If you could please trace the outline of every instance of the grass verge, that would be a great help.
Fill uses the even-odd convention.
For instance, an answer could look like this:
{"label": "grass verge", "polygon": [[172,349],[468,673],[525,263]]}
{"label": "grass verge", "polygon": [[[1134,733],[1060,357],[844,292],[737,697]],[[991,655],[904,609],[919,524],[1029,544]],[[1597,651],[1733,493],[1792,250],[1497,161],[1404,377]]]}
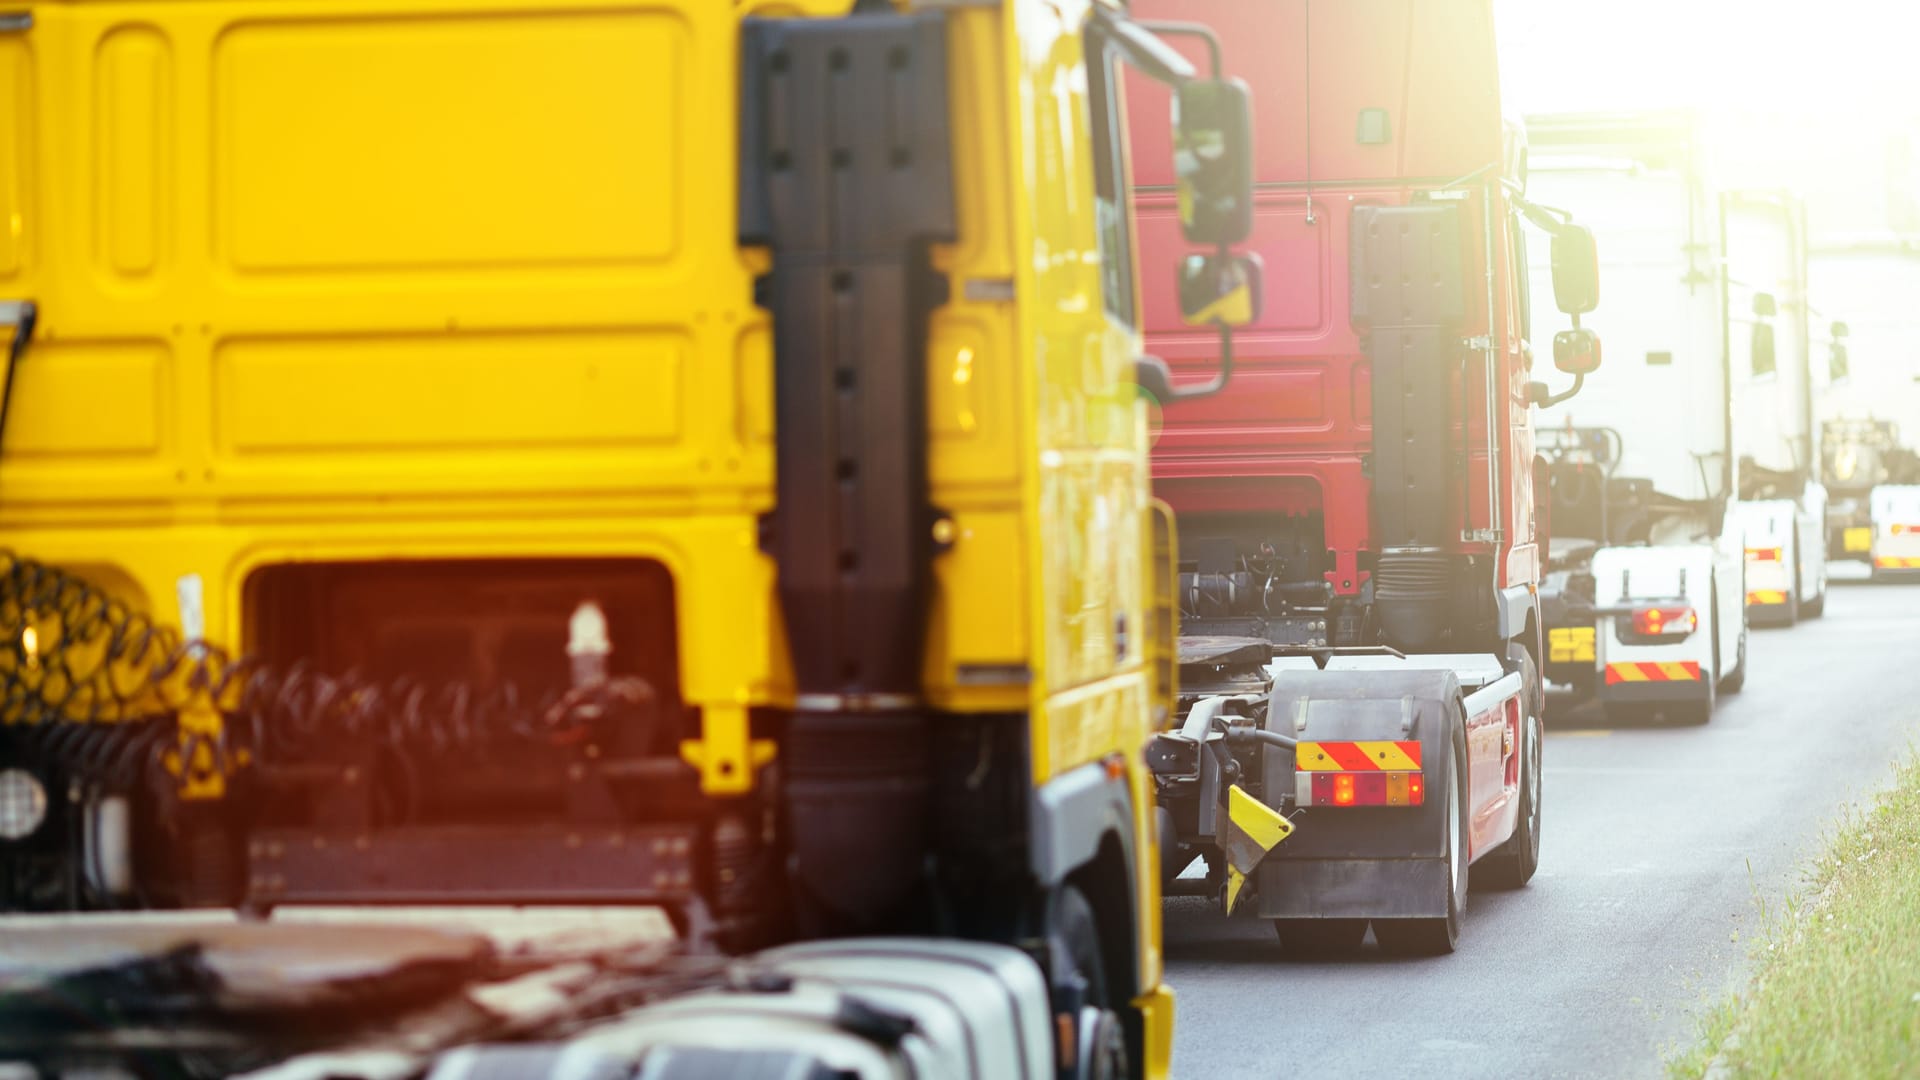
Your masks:
{"label": "grass verge", "polygon": [[1894,1077],[1920,1075],[1920,762],[1911,758],[1897,769],[1895,783],[1869,810],[1846,817],[1811,873],[1805,900],[1789,901],[1783,910],[1761,912],[1764,930],[1756,946],[1754,979],[1746,990],[1711,1010],[1702,1021],[1700,1043],[1669,1064],[1672,1076]]}

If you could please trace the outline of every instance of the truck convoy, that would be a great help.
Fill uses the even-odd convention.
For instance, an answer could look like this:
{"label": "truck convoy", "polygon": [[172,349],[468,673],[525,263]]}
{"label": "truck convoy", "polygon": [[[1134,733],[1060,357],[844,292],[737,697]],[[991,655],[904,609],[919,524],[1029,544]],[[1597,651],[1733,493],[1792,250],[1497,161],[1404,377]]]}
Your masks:
{"label": "truck convoy", "polygon": [[1911,440],[1920,435],[1920,322],[1905,314],[1920,291],[1920,249],[1913,238],[1890,232],[1821,237],[1814,246],[1811,271],[1817,307],[1833,316],[1826,329],[1828,381],[1821,398],[1823,480],[1829,492],[1828,545],[1835,558],[1866,561],[1875,576],[1907,576],[1920,568],[1920,459]]}
{"label": "truck convoy", "polygon": [[[1138,361],[1141,326],[1175,287],[1224,336],[1260,292],[1257,264],[1231,255],[1251,203],[1246,90],[1109,2],[660,4],[249,0],[221,5],[37,3],[0,22],[0,310],[12,325],[0,463],[0,908],[22,911],[229,907],[269,918],[236,926],[100,915],[13,924],[0,973],[0,1057],[54,1074],[108,1066],[215,1075],[314,1053],[293,1075],[575,1075],[711,1076],[1165,1076],[1174,1006],[1161,977],[1154,787],[1138,751],[1174,708],[1174,537],[1150,493],[1146,386],[1169,394],[1164,366]],[[317,906],[658,905],[692,948],[792,945],[734,966],[590,949],[586,978],[462,937],[329,936],[277,915]],[[1461,847],[1459,782],[1502,783],[1460,754],[1511,761],[1514,717],[1482,693],[1469,732],[1451,696],[1416,731],[1450,796],[1417,811]],[[1207,251],[1176,280],[1136,275],[1122,78],[1164,88],[1132,113],[1147,138],[1155,244],[1177,231]],[[402,999],[491,1016],[486,1024],[408,1024],[402,1062],[338,1056],[343,1002],[399,1025]],[[498,1007],[513,975],[548,978],[544,1022]],[[1477,203],[1446,204],[1412,222],[1466,235]],[[87,986],[125,1004],[109,1016],[61,1010]],[[1454,556],[1494,587],[1496,540]],[[506,1036],[561,1039],[545,1050],[449,1046]],[[254,990],[308,1011],[276,1026]],[[1512,794],[1473,841],[1512,829]],[[366,961],[329,967],[343,939]]]}
{"label": "truck convoy", "polygon": [[[1165,879],[1171,882],[1197,856],[1207,863],[1201,891],[1271,920],[1289,950],[1348,950],[1371,932],[1387,951],[1431,954],[1455,947],[1469,878],[1519,886],[1535,871],[1541,834],[1541,618],[1534,593],[1546,560],[1534,499],[1531,405],[1551,398],[1526,345],[1529,299],[1523,217],[1552,234],[1553,296],[1576,328],[1550,335],[1556,366],[1581,380],[1599,364],[1598,338],[1578,322],[1599,300],[1592,237],[1525,199],[1525,141],[1502,121],[1490,5],[1377,0],[1327,5],[1141,0],[1141,15],[1199,19],[1219,30],[1225,67],[1247,73],[1259,103],[1252,246],[1273,285],[1226,355],[1214,333],[1190,325],[1195,305],[1148,299],[1147,344],[1189,382],[1231,360],[1232,384],[1217,397],[1166,407],[1153,458],[1156,492],[1175,509],[1180,539],[1181,710],[1149,751],[1158,783]],[[1152,106],[1137,113],[1137,201],[1145,275],[1152,281],[1203,255],[1182,234],[1183,196],[1152,142]],[[1238,819],[1261,805],[1300,826],[1288,841]]]}
{"label": "truck convoy", "polygon": [[1549,679],[1598,698],[1610,715],[1655,710],[1673,718],[1705,722],[1720,691],[1735,692],[1746,677],[1747,621],[1817,615],[1825,599],[1824,491],[1819,484],[1808,353],[1805,218],[1799,203],[1788,195],[1715,187],[1699,121],[1689,113],[1537,116],[1528,120],[1533,199],[1584,208],[1603,247],[1616,366],[1603,387],[1541,413],[1541,461],[1551,532],[1552,567],[1540,595],[1548,613]]}

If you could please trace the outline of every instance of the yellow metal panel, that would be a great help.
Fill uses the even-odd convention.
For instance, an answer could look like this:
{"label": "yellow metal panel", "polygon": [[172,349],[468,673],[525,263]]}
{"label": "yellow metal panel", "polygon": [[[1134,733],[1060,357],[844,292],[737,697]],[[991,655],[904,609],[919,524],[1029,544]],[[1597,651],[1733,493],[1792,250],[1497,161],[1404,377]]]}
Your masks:
{"label": "yellow metal panel", "polygon": [[[191,572],[205,580],[208,635],[243,651],[241,585],[251,568],[285,560],[650,555],[671,567],[681,608],[681,685],[691,707],[777,704],[789,690],[768,561],[757,547],[755,520],[772,502],[771,375],[764,314],[753,308],[750,264],[734,236],[739,14],[727,5],[396,0],[229,0],[212,4],[39,4],[30,34],[0,36],[0,299],[27,294],[42,302],[41,331],[20,377],[0,469],[0,544],[132,581],[171,622],[176,579]],[[35,191],[71,193],[55,218],[33,216]]]}
{"label": "yellow metal panel", "polygon": [[737,438],[741,443],[771,450],[774,432],[773,367],[773,345],[770,321],[757,321],[742,329],[737,341],[735,356],[739,392],[736,410]]}
{"label": "yellow metal panel", "polygon": [[34,119],[35,91],[33,56],[23,35],[0,36],[0,283],[15,280],[24,272],[28,259],[32,210],[30,204],[37,178],[34,150]]}
{"label": "yellow metal panel", "polygon": [[935,562],[936,585],[928,652],[926,680],[929,696],[937,707],[962,711],[972,709],[1018,710],[1025,706],[1031,677],[1026,614],[1017,600],[1028,593],[1020,563],[1008,557],[1019,550],[1025,522],[1016,511],[956,512],[954,547]]}
{"label": "yellow metal panel", "polygon": [[152,454],[161,448],[163,400],[172,363],[165,342],[36,343],[16,375],[15,392],[32,406],[10,410],[5,436],[7,457],[27,462],[61,458],[80,466],[100,459]]}
{"label": "yellow metal panel", "polygon": [[682,429],[682,371],[692,344],[683,333],[664,331],[541,333],[535,332],[293,340],[233,340],[214,356],[217,445],[226,453],[349,451],[391,453],[410,449],[451,448],[513,452],[531,447],[661,443],[673,440]]}
{"label": "yellow metal panel", "polygon": [[1154,990],[1135,999],[1133,1004],[1140,1012],[1143,1022],[1146,1059],[1143,1063],[1143,1076],[1150,1078],[1167,1077],[1171,1070],[1171,1055],[1176,1004],[1172,988],[1157,984]]}
{"label": "yellow metal panel", "polygon": [[402,270],[452,266],[467,270],[661,260],[677,252],[682,214],[679,172],[669,166],[685,139],[680,127],[688,112],[685,25],[671,9],[541,10],[482,15],[466,9],[436,15],[423,8],[404,20],[378,16],[249,20],[220,36],[214,59],[218,173],[215,188],[228,260],[241,272]]}
{"label": "yellow metal panel", "polygon": [[119,27],[100,40],[96,62],[93,125],[98,176],[94,192],[95,220],[99,235],[97,254],[103,270],[122,278],[143,278],[155,272],[162,256],[162,230],[170,224],[164,210],[172,189],[169,164],[176,143],[172,127],[172,54],[170,41],[152,24]]}

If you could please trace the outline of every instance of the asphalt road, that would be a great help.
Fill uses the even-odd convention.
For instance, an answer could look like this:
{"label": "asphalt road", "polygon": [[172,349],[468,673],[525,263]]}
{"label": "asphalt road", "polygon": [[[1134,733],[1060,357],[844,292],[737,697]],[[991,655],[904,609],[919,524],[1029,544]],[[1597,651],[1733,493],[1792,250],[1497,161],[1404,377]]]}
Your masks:
{"label": "asphalt road", "polygon": [[1835,584],[1825,617],[1788,630],[1753,630],[1747,687],[1721,704],[1708,726],[1607,729],[1595,710],[1581,709],[1551,719],[1546,746],[1542,864],[1531,886],[1513,893],[1472,893],[1457,953],[1440,959],[1388,959],[1369,942],[1358,956],[1323,963],[1288,960],[1267,923],[1250,918],[1224,919],[1202,899],[1170,899],[1165,913],[1169,976],[1179,998],[1174,1076],[1207,1080],[1282,1077],[1637,1077],[1662,1075],[1665,1055],[1692,1042],[1701,1010],[1741,981],[1762,898],[1774,905],[1794,890],[1824,831],[1845,804],[1869,797],[1890,778],[1891,764],[1920,740],[1920,587]]}

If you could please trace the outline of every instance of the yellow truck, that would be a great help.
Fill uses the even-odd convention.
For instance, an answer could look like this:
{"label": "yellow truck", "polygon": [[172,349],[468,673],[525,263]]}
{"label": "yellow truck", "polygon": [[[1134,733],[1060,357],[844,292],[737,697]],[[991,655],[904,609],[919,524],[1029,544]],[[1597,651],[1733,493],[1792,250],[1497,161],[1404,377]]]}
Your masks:
{"label": "yellow truck", "polygon": [[1139,750],[1173,704],[1173,538],[1149,491],[1146,387],[1168,395],[1164,366],[1141,357],[1123,86],[1129,70],[1175,87],[1175,138],[1191,238],[1216,248],[1183,269],[1182,303],[1213,325],[1251,317],[1258,268],[1232,255],[1251,202],[1246,93],[1110,3],[1082,0],[618,2],[614,0],[74,0],[0,9],[0,321],[13,323],[0,424],[0,909],[417,904],[626,904],[664,906],[687,937],[740,948],[853,934],[906,933],[1022,944],[1046,974],[1061,1066],[1158,1077],[1168,1069],[1173,999],[1162,982],[1152,789]]}

